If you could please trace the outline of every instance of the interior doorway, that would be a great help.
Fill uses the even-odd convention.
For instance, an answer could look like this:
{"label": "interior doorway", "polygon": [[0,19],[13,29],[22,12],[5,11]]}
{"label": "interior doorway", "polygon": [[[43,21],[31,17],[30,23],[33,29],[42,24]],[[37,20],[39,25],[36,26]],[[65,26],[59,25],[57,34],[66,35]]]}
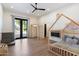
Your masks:
{"label": "interior doorway", "polygon": [[31,37],[33,38],[37,38],[37,26],[38,25],[34,24],[32,25],[31,26]]}
{"label": "interior doorway", "polygon": [[47,35],[47,26],[48,25],[44,24],[44,36],[46,39]]}
{"label": "interior doorway", "polygon": [[14,20],[15,24],[15,38],[17,39],[26,38],[27,36],[28,24],[28,20],[26,19],[15,18],[15,22]]}

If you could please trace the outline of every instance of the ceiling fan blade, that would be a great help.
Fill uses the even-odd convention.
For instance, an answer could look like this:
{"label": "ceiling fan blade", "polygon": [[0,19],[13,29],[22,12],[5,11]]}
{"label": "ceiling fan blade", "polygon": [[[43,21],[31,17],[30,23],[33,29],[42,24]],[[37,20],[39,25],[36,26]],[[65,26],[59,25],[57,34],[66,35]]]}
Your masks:
{"label": "ceiling fan blade", "polygon": [[44,10],[46,9],[38,8],[36,9],[39,10]]}
{"label": "ceiling fan blade", "polygon": [[37,7],[37,3],[35,3],[36,9]]}
{"label": "ceiling fan blade", "polygon": [[31,12],[33,13],[35,10],[35,9]]}
{"label": "ceiling fan blade", "polygon": [[36,8],[36,7],[31,4],[32,7]]}

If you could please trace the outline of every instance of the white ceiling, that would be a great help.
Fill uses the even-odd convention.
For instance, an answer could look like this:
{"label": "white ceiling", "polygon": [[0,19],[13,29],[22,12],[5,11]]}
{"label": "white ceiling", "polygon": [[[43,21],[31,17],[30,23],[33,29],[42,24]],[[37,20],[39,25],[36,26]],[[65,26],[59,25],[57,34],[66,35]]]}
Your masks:
{"label": "white ceiling", "polygon": [[26,14],[30,16],[32,15],[35,16],[41,16],[47,14],[52,11],[54,11],[60,8],[61,8],[68,6],[73,4],[65,3],[38,3],[38,7],[41,8],[45,8],[47,10],[43,11],[39,11],[39,10],[34,12],[33,14],[32,11],[34,8],[29,4],[33,4],[34,6],[34,3],[4,3],[2,4],[5,10],[9,10],[9,11],[21,13]]}

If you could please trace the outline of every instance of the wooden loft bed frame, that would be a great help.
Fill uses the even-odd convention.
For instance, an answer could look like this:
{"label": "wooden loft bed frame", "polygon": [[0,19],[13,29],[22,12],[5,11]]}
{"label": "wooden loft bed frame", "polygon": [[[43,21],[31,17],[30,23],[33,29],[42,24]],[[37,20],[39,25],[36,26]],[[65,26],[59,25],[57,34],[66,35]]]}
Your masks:
{"label": "wooden loft bed frame", "polygon": [[[78,26],[79,26],[79,25],[75,24],[73,22],[69,23],[62,31],[65,33],[72,34],[79,34],[79,32],[76,33],[71,31],[71,32],[66,31],[65,29],[70,25],[73,26],[71,25],[76,26],[74,25]],[[78,21],[78,23],[79,23],[79,22]],[[73,29],[72,28],[72,30],[73,30]]]}
{"label": "wooden loft bed frame", "polygon": [[[57,18],[56,18],[56,21],[51,26],[48,31],[47,31],[52,32],[52,31],[57,31],[52,29],[53,26],[56,24],[57,21],[61,18],[62,16],[66,18],[70,21],[71,21],[69,24],[67,24],[67,26],[64,28],[64,29],[61,30],[56,30],[60,32],[61,35],[61,40],[63,38],[63,35],[64,35],[64,30],[65,30],[65,28],[67,28],[71,23],[74,23],[75,25],[79,26],[79,22],[77,22],[70,18],[71,18],[63,14],[63,13],[60,14],[60,13],[57,14]],[[77,33],[70,33],[70,34],[77,34]],[[51,29],[52,29],[52,30]],[[66,32],[65,32],[66,33]]]}
{"label": "wooden loft bed frame", "polygon": [[[75,53],[74,51],[68,50],[65,48],[57,46],[53,44],[50,44],[49,42],[48,46],[48,50],[53,53],[54,53],[59,56],[79,56],[79,54]],[[56,24],[56,22],[61,18],[59,17],[63,16],[69,20],[71,21],[63,30],[59,30],[61,31],[62,38],[64,33],[65,28],[66,28],[72,23],[77,24],[75,25],[79,26],[79,23],[76,22],[72,19],[63,14],[57,14],[58,16],[56,20],[49,29],[49,31],[54,31],[50,29]],[[75,34],[75,33],[74,32],[74,34]],[[76,34],[77,34],[77,33],[76,32]]]}
{"label": "wooden loft bed frame", "polygon": [[65,16],[67,15],[61,14],[57,13],[59,14],[57,14],[58,16],[56,20],[51,26],[49,29],[50,32],[51,29],[56,23],[60,18],[61,16],[62,18],[62,16],[66,18],[75,24],[79,26],[79,23],[78,23],[69,17]]}

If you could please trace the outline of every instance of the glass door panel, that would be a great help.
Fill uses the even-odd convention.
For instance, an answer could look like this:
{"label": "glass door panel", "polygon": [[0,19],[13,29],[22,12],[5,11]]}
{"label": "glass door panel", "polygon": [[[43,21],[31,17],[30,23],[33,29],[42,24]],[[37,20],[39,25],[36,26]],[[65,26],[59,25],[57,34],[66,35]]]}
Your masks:
{"label": "glass door panel", "polygon": [[28,22],[26,19],[23,19],[15,18],[15,38],[18,39],[27,37],[27,34]]}
{"label": "glass door panel", "polygon": [[27,37],[27,29],[28,25],[27,27],[27,22],[28,21],[24,20],[22,22],[22,37]]}
{"label": "glass door panel", "polygon": [[19,20],[15,20],[15,38],[20,38],[20,21]]}

